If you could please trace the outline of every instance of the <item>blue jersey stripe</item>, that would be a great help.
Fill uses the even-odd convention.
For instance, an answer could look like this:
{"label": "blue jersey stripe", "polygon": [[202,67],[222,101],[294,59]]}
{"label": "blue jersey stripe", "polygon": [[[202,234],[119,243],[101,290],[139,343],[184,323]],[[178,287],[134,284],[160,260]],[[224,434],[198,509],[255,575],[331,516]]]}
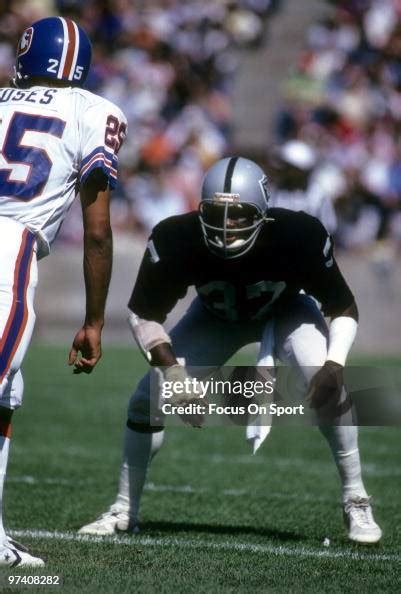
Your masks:
{"label": "blue jersey stripe", "polygon": [[22,253],[17,263],[18,268],[15,272],[16,283],[13,289],[13,301],[11,306],[12,318],[8,320],[7,324],[8,328],[7,335],[2,337],[1,342],[2,347],[0,353],[0,382],[8,370],[15,352],[21,338],[21,331],[26,323],[26,310],[27,306],[26,299],[26,293],[27,283],[29,275],[31,258],[36,237],[33,233],[26,231],[23,236],[23,241],[21,247]]}

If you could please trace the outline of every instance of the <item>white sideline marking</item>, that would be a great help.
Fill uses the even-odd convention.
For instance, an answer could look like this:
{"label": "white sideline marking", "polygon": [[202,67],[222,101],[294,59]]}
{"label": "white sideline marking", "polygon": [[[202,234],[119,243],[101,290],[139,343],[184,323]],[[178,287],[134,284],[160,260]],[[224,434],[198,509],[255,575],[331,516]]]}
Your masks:
{"label": "white sideline marking", "polygon": [[23,475],[21,476],[15,476],[7,477],[7,482],[12,483],[16,483],[34,485],[45,485],[68,486],[87,486],[91,484],[95,484],[93,480],[80,480],[72,481],[68,479],[47,477],[39,478],[29,475]]}
{"label": "white sideline marking", "polygon": [[277,546],[223,541],[218,543],[202,540],[181,539],[176,537],[156,537],[158,538],[135,536],[116,536],[108,537],[81,535],[71,532],[66,532],[39,530],[12,530],[11,535],[15,537],[23,537],[78,542],[101,543],[111,543],[120,545],[165,547],[172,546],[197,549],[202,548],[218,550],[243,551],[253,553],[271,554],[278,556],[297,556],[323,558],[342,558],[363,561],[401,561],[401,555],[396,553],[384,554],[366,554],[349,551],[335,551],[317,550],[305,547],[292,548],[281,545]]}
{"label": "white sideline marking", "polygon": [[159,492],[166,492],[189,493],[196,493],[194,494],[205,493],[211,490],[204,488],[195,488],[190,485],[173,485],[155,484],[150,482],[146,483],[144,489],[148,491]]}
{"label": "white sideline marking", "polygon": [[[189,485],[178,485],[155,484],[151,482],[145,484],[144,490],[154,492],[166,492],[189,493],[193,493],[197,494],[204,493],[212,493],[218,496],[222,495],[225,496],[232,497],[252,496],[260,494],[260,490],[249,490],[237,488],[226,488],[222,490],[204,487],[200,488],[195,488]],[[286,493],[269,491],[267,496],[271,499],[277,499],[294,500],[308,502],[328,502],[333,501],[329,498],[309,495],[301,495],[297,493]]]}
{"label": "white sideline marking", "polygon": [[[193,462],[197,460],[205,461],[214,465],[243,464],[250,466],[258,466],[262,465],[282,469],[291,468],[302,469],[302,473],[312,476],[320,476],[324,474],[328,475],[332,473],[332,464],[325,461],[318,461],[311,458],[309,453],[303,458],[299,458],[292,456],[287,458],[274,455],[270,457],[249,454],[237,455],[221,454],[217,453],[203,455],[198,453],[188,454],[183,454],[179,452],[172,452],[166,451],[164,456],[172,461]],[[384,478],[388,478],[401,477],[401,468],[382,468],[380,462],[366,463],[362,462],[362,469],[363,475]],[[63,451],[69,453],[90,459],[94,458],[93,451],[86,448],[70,447]],[[28,449],[16,446],[13,446],[13,451],[16,451],[20,454],[28,454]],[[380,453],[384,453],[387,451],[394,451],[390,448],[384,448]]]}
{"label": "white sideline marking", "polygon": [[[268,459],[262,456],[244,455],[235,455],[215,454],[209,455],[195,454],[187,455],[176,452],[169,453],[169,457],[174,460],[187,462],[188,461],[193,462],[198,459],[208,461],[213,464],[245,464],[250,466],[257,465],[262,465],[282,469],[294,467],[298,469],[302,469],[302,473],[314,476],[324,474],[332,474],[332,464],[322,461],[318,461],[305,457],[304,459],[292,457],[287,458],[274,456]],[[381,468],[379,463],[362,463],[362,472],[364,475],[381,477],[396,477],[401,476],[401,468],[395,468],[391,469]]]}
{"label": "white sideline marking", "polygon": [[[219,489],[207,487],[194,487],[190,485],[176,485],[147,482],[144,487],[145,491],[160,493],[167,492],[187,494],[203,494],[212,493],[217,496],[232,497],[251,497],[261,495],[261,489],[256,489],[249,490],[241,488],[229,488]],[[6,479],[8,483],[26,484],[34,486],[47,485],[74,487],[86,487],[96,485],[96,481],[89,479],[72,481],[68,479],[47,477],[39,478],[29,475],[23,475],[21,476],[12,476]],[[268,494],[269,499],[288,500],[296,500],[302,502],[316,502],[333,504],[333,499],[329,497],[296,493],[288,493],[269,491]],[[391,505],[375,500],[375,504],[381,507],[391,507]]]}
{"label": "white sideline marking", "polygon": [[[153,492],[168,492],[188,494],[199,494],[212,493],[218,496],[237,497],[244,497],[257,495],[258,491],[239,488],[226,488],[221,490],[207,487],[194,487],[190,485],[180,485],[156,484],[152,482],[145,483],[144,491]],[[36,478],[30,475],[23,475],[21,476],[12,476],[6,479],[8,483],[26,484],[34,486],[45,485],[50,485],[72,487],[84,487],[94,485],[95,481],[89,479],[73,481],[67,479],[47,477],[41,478]],[[329,502],[332,500],[327,497],[307,495],[303,495],[295,493],[286,493],[269,491],[268,495],[270,499],[275,499],[294,500],[306,502]]]}

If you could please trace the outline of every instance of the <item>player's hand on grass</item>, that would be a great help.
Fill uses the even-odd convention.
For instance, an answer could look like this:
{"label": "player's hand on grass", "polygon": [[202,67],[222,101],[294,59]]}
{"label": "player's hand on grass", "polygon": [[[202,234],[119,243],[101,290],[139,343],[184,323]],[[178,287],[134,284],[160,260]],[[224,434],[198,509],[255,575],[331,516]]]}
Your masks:
{"label": "player's hand on grass", "polygon": [[74,365],[73,373],[77,374],[83,373],[90,374],[101,357],[101,328],[92,326],[83,326],[76,334],[69,354],[68,365]]}
{"label": "player's hand on grass", "polygon": [[[206,405],[206,400],[200,397],[200,392],[196,391],[194,379],[189,376],[184,366],[176,364],[164,369],[164,381],[170,383],[172,394],[168,401],[174,406],[181,406],[201,404],[202,405]],[[200,428],[204,422],[204,414],[179,414],[180,418],[185,422],[195,427]]]}

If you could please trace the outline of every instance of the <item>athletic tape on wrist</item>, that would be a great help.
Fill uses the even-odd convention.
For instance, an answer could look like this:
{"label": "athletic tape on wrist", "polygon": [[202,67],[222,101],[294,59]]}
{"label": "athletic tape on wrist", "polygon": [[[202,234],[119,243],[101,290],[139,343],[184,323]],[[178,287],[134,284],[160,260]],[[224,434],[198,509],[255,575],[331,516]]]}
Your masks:
{"label": "athletic tape on wrist", "polygon": [[330,360],[344,366],[349,352],[355,339],[358,324],[354,318],[347,316],[340,316],[333,319],[329,328],[329,342],[327,356],[327,360]]}
{"label": "athletic tape on wrist", "polygon": [[154,321],[149,321],[141,318],[132,312],[130,312],[127,319],[135,340],[144,356],[149,362],[151,359],[150,350],[160,344],[166,343],[171,344],[171,339],[164,329],[162,325]]}

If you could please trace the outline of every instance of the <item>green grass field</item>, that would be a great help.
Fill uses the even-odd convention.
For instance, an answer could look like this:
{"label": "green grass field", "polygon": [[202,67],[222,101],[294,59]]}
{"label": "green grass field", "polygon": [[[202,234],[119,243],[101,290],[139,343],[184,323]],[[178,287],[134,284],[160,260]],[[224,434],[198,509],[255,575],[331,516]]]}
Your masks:
{"label": "green grass field", "polygon": [[[385,532],[382,544],[371,547],[357,547],[347,542],[342,522],[337,475],[327,447],[316,428],[276,428],[256,456],[252,456],[244,438],[244,428],[170,428],[164,447],[152,465],[142,505],[142,533],[138,536],[111,539],[77,538],[77,529],[106,509],[115,494],[126,405],[133,386],[147,366],[134,349],[105,348],[104,359],[92,376],[74,376],[65,363],[69,346],[54,348],[33,345],[24,363],[25,405],[15,416],[14,435],[5,498],[5,523],[18,539],[48,561],[45,569],[27,572],[14,570],[13,574],[61,575],[62,587],[6,587],[8,572],[0,574],[0,591],[84,593],[229,592],[400,592],[401,530],[400,480],[400,428],[363,428],[359,436],[367,488],[374,497],[376,517]],[[328,549],[321,544],[326,536],[332,541]]]}

